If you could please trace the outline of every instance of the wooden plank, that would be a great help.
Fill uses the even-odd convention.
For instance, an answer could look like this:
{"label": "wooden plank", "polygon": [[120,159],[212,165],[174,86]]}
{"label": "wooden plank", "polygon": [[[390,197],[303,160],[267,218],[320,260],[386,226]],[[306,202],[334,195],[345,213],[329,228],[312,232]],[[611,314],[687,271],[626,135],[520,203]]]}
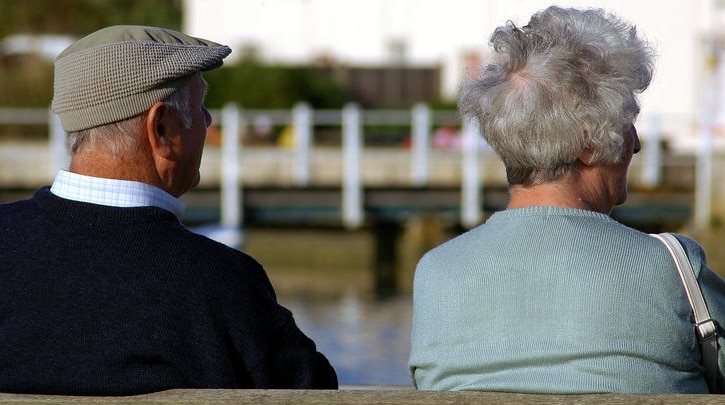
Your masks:
{"label": "wooden plank", "polygon": [[399,390],[351,390],[329,391],[294,390],[232,390],[226,389],[208,390],[181,389],[143,395],[124,397],[94,397],[0,394],[0,403],[5,404],[178,404],[194,403],[215,404],[321,404],[379,405],[430,404],[442,405],[447,404],[497,404],[501,405],[568,404],[588,405],[599,404],[621,405],[628,404],[711,404],[722,403],[722,397],[714,395],[616,394],[560,395],[550,395],[467,391],[459,392],[442,392]]}

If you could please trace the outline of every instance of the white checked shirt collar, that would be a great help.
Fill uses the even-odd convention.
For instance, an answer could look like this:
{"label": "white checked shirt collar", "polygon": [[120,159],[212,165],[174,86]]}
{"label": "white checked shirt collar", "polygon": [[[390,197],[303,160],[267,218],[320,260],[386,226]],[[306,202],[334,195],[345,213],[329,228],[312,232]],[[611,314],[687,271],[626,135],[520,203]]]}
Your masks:
{"label": "white checked shirt collar", "polygon": [[182,202],[168,193],[154,186],[140,182],[93,177],[60,170],[56,176],[50,190],[56,196],[70,200],[116,207],[136,207],[153,206],[167,210],[180,217],[185,208]]}

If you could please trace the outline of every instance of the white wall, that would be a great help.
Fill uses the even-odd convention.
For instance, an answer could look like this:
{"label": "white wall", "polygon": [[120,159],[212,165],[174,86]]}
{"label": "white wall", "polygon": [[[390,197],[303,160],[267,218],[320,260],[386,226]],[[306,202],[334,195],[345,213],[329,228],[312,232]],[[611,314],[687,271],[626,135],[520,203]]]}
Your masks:
{"label": "white wall", "polygon": [[[532,13],[551,4],[550,0],[185,0],[184,30],[188,33],[230,45],[234,50],[228,62],[242,56],[245,45],[254,44],[263,60],[293,63],[308,62],[322,55],[330,56],[340,63],[354,65],[382,65],[394,59],[389,47],[392,40],[406,43],[406,62],[415,65],[440,65],[443,69],[443,94],[452,98],[465,66],[465,56],[471,53],[486,54],[488,38],[493,29],[509,20],[524,25]],[[654,81],[642,98],[644,116],[659,113],[672,125],[685,128],[691,126],[698,109],[702,71],[704,64],[702,38],[711,23],[711,0],[660,0],[654,1],[632,0],[559,0],[556,4],[563,6],[601,7],[616,13],[635,24],[644,35],[655,44],[659,54]]]}

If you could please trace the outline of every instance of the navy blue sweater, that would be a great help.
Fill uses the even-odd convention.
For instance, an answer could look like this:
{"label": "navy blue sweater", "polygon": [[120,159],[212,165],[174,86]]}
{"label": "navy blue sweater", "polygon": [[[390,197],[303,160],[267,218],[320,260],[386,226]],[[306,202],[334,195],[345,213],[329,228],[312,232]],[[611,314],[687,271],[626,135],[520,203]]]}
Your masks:
{"label": "navy blue sweater", "polygon": [[337,376],[325,357],[316,351],[315,344],[298,329],[290,312],[278,304],[273,289],[262,267],[250,256],[188,231],[172,213],[156,207],[116,208],[63,200],[43,188],[31,199],[0,205],[0,392],[82,395],[130,395],[175,388],[337,388]]}

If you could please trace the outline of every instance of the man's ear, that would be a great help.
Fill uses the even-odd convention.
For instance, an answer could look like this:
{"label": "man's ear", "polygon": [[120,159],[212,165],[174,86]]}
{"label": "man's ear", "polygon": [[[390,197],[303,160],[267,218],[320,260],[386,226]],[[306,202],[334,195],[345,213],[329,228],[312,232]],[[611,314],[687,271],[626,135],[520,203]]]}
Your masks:
{"label": "man's ear", "polygon": [[146,127],[146,131],[150,146],[155,155],[168,159],[173,157],[174,151],[174,144],[175,138],[173,135],[173,113],[164,102],[157,102],[147,111]]}

